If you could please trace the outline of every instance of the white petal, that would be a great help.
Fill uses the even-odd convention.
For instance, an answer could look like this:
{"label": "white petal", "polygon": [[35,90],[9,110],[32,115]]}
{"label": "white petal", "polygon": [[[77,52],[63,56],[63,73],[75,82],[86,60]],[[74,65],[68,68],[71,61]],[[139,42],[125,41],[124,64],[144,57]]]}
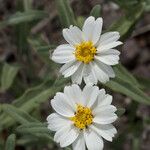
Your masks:
{"label": "white petal", "polygon": [[68,77],[75,73],[76,71],[79,67],[81,63],[81,62],[76,61],[72,61],[72,62],[67,63],[61,67],[60,72],[65,76],[63,77]]}
{"label": "white petal", "polygon": [[54,113],[52,114],[47,117],[48,125],[48,129],[52,130],[53,131],[61,130],[59,129],[62,128],[65,126],[67,125],[65,124],[70,124],[71,126],[72,122],[64,117],[63,117],[58,114]]}
{"label": "white petal", "polygon": [[76,48],[68,44],[62,44],[58,46],[54,51],[56,54],[60,54],[60,55],[64,53],[65,52],[69,52],[67,53],[72,52],[70,53],[74,52],[75,49]]}
{"label": "white petal", "polygon": [[54,51],[52,55],[52,60],[58,63],[65,63],[69,62],[76,59],[75,58],[75,57],[73,53],[75,48],[71,46],[68,44],[64,44],[59,46],[54,50]]}
{"label": "white petal", "polygon": [[91,41],[95,44],[98,42],[101,34],[102,26],[102,22],[103,22],[102,18],[97,18],[95,21],[95,18],[91,16],[92,17],[87,18],[83,26],[83,30],[85,41]]}
{"label": "white petal", "polygon": [[93,73],[94,71],[97,78],[100,82],[105,83],[108,81],[109,81],[109,77],[107,73],[106,72],[101,69],[103,68],[99,68],[101,67],[95,62],[92,62],[92,65]]}
{"label": "white petal", "polygon": [[88,64],[84,64],[84,66],[83,77],[86,76],[88,76],[90,74],[91,70],[91,66]]}
{"label": "white petal", "polygon": [[72,61],[68,63],[67,63],[61,67],[60,71],[61,73],[68,69],[69,68],[73,65],[75,65],[73,64],[77,61],[74,60]]}
{"label": "white petal", "polygon": [[97,48],[98,51],[101,51],[113,48],[117,46],[122,44],[122,42],[118,41],[114,41],[116,42],[111,42],[108,44],[102,45],[100,44]]}
{"label": "white petal", "polygon": [[83,95],[86,107],[87,106],[88,107],[92,107],[92,106],[95,102],[99,93],[99,88],[96,86],[95,86],[88,85],[84,87],[83,91]]}
{"label": "white petal", "polygon": [[87,130],[84,132],[84,135],[86,143],[88,150],[102,150],[104,146],[102,138],[95,133],[94,131],[90,130],[91,131]]}
{"label": "white petal", "polygon": [[117,131],[114,126],[110,124],[103,125],[97,124],[93,124],[95,125],[91,125],[90,128],[94,130],[98,135],[103,137],[105,139],[109,141],[112,141],[112,139],[117,132]]}
{"label": "white petal", "polygon": [[76,40],[76,44],[83,42],[83,33],[78,27],[74,26],[71,25],[70,28],[71,31],[74,39],[76,39],[75,42]]}
{"label": "white petal", "polygon": [[97,75],[95,73],[95,71],[94,71],[92,62],[90,62],[89,65],[91,69],[91,73],[89,75],[84,77],[84,80],[87,85],[90,85],[97,84],[98,80]]}
{"label": "white petal", "polygon": [[106,105],[110,105],[112,102],[112,96],[108,94],[107,94],[102,98],[100,94],[99,93],[98,99],[99,103],[98,107],[105,106]]}
{"label": "white petal", "polygon": [[62,138],[67,134],[68,134],[69,130],[70,132],[71,126],[70,124],[66,124],[63,128],[61,128],[55,133],[54,137],[54,141],[58,143],[59,143]]}
{"label": "white petal", "polygon": [[108,50],[105,50],[101,51],[103,50],[97,51],[98,56],[99,55],[120,55],[120,51],[119,51],[115,49],[106,49]]}
{"label": "white petal", "polygon": [[99,105],[99,107],[96,107],[93,111],[94,116],[95,115],[99,114],[103,115],[102,114],[106,115],[104,114],[109,114],[113,113],[117,110],[115,106],[111,105],[106,105],[102,106],[104,105]]}
{"label": "white petal", "polygon": [[92,37],[93,30],[94,28],[95,18],[91,16],[87,18],[84,23],[82,30],[84,34],[85,38],[85,41],[91,41]]}
{"label": "white petal", "polygon": [[93,70],[89,75],[84,77],[84,81],[86,84],[87,85],[96,85],[98,81],[96,76],[94,72],[93,74]]}
{"label": "white petal", "polygon": [[93,33],[91,41],[95,44],[98,42],[101,34],[103,21],[102,18],[97,18],[94,25]]}
{"label": "white petal", "polygon": [[84,137],[82,132],[81,134],[80,132],[80,134],[76,140],[73,144],[73,146],[72,144],[73,150],[86,150]]}
{"label": "white petal", "polygon": [[68,30],[68,28],[64,29],[63,30],[63,36],[65,39],[69,44],[74,46],[82,42],[83,41],[82,38],[82,31],[77,27],[71,25],[69,28]]}
{"label": "white petal", "polygon": [[113,122],[118,118],[116,114],[114,113],[110,113],[112,114],[104,114],[106,115],[102,114],[96,115],[94,119],[93,120],[94,123],[103,124],[109,124]]}
{"label": "white petal", "polygon": [[68,98],[68,100],[69,98],[71,102],[72,100],[74,104],[73,104],[75,107],[76,109],[76,104],[82,103],[83,99],[82,94],[82,92],[79,86],[75,84],[73,84],[73,85],[65,87],[64,92],[66,94]]}
{"label": "white petal", "polygon": [[100,45],[106,45],[112,42],[117,41],[120,37],[119,32],[108,32],[103,34],[102,34],[100,38],[100,42],[99,40]]}
{"label": "white petal", "polygon": [[77,129],[73,126],[67,125],[66,126],[57,131],[55,135],[54,136],[54,141],[61,144],[59,145],[62,147],[70,146],[69,145],[71,144],[76,140],[79,134],[78,130],[75,130]]}
{"label": "white petal", "polygon": [[107,132],[106,133],[110,135],[108,136],[114,137],[117,132],[116,128],[111,124],[102,125],[100,124],[95,124],[93,125],[99,129],[103,130],[103,132]]}
{"label": "white petal", "polygon": [[84,65],[82,62],[81,64],[77,70],[71,77],[73,83],[81,84],[84,70]]}
{"label": "white petal", "polygon": [[100,60],[95,60],[95,62],[98,66],[98,67],[102,69],[100,70],[103,70],[109,77],[114,78],[115,76],[115,74],[111,66],[105,64],[99,61]]}
{"label": "white petal", "polygon": [[74,110],[69,104],[66,99],[66,97],[62,94],[59,93],[61,92],[57,93],[53,100],[51,100],[51,104],[54,110],[61,115],[65,116],[66,117],[70,117],[74,116]]}
{"label": "white petal", "polygon": [[63,147],[69,146],[71,144],[76,140],[79,135],[79,132],[73,125],[67,134],[66,132],[66,135],[61,138],[60,142],[60,146]]}
{"label": "white petal", "polygon": [[98,107],[101,102],[105,97],[105,93],[106,93],[104,89],[103,89],[99,90],[99,92],[98,97],[94,105],[93,106],[92,110],[93,110],[97,107]]}
{"label": "white petal", "polygon": [[103,64],[111,65],[115,65],[119,63],[119,56],[117,55],[113,55],[109,54],[111,55],[107,54],[109,55],[98,55],[94,57],[101,62],[105,63]]}

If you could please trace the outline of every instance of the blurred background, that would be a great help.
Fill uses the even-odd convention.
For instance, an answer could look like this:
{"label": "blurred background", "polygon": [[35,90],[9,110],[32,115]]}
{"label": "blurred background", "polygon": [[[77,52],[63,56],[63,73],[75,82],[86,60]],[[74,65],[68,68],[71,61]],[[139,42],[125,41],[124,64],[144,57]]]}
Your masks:
{"label": "blurred background", "polygon": [[[121,63],[129,72],[133,74],[138,81],[142,90],[148,95],[150,95],[150,10],[150,0],[71,0],[66,3],[65,0],[0,0],[0,78],[1,82],[0,91],[0,150],[14,150],[12,149],[8,149],[9,146],[17,150],[60,150],[59,146],[54,143],[51,137],[48,137],[49,134],[54,135],[51,133],[47,134],[48,130],[40,124],[46,122],[46,118],[52,111],[49,101],[57,91],[61,91],[63,88],[69,81],[60,76],[59,71],[60,66],[51,61],[49,58],[55,47],[60,44],[65,42],[62,36],[62,29],[68,26],[72,22],[66,21],[66,17],[63,17],[64,7],[69,13],[65,15],[74,15],[71,21],[74,22],[73,18],[75,17],[77,24],[81,27],[85,18],[92,14],[103,17],[104,21],[103,30],[115,29],[121,31],[121,40],[125,43],[120,47],[121,55]],[[118,133],[112,143],[105,142],[105,150],[150,150],[150,107],[143,103],[137,97],[137,101],[132,99],[132,93],[126,94],[126,89],[117,89],[107,86],[107,91],[114,96],[113,104],[122,109],[121,110],[120,118],[115,123]],[[19,126],[21,125],[25,125],[29,122],[38,122],[28,125],[30,126]],[[131,84],[133,87],[137,85]],[[19,113],[22,117],[18,116]],[[37,128],[31,129],[36,126]],[[40,133],[37,132],[41,129]]]}

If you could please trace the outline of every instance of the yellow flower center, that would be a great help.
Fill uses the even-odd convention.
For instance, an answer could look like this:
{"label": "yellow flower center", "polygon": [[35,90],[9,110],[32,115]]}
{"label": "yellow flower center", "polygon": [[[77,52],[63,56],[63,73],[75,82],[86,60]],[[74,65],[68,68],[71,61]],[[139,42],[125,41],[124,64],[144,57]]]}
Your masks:
{"label": "yellow flower center", "polygon": [[83,42],[78,45],[76,45],[75,56],[78,61],[81,61],[87,64],[88,63],[92,61],[93,59],[94,61],[94,56],[96,53],[96,49],[91,41],[87,42]]}
{"label": "yellow flower center", "polygon": [[82,129],[86,128],[88,125],[92,124],[93,120],[93,117],[92,112],[90,108],[86,107],[83,106],[78,104],[77,106],[77,110],[74,117],[71,117],[70,120],[74,122],[74,124],[77,128]]}

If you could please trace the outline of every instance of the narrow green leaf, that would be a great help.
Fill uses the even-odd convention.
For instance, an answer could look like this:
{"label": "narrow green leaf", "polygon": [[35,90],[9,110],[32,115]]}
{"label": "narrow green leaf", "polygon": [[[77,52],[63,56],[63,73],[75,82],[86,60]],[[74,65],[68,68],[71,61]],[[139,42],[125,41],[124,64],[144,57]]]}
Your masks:
{"label": "narrow green leaf", "polygon": [[5,150],[15,150],[15,144],[16,138],[15,134],[11,134],[7,139],[5,146]]}
{"label": "narrow green leaf", "polygon": [[149,90],[150,88],[150,79],[137,76],[136,77],[136,78],[138,82],[139,83],[141,88],[145,90]]}
{"label": "narrow green leaf", "polygon": [[134,100],[138,102],[150,105],[150,96],[149,98],[146,94],[145,96],[145,93],[135,86],[131,84],[129,84],[129,83],[117,78],[116,78],[114,79],[113,79],[106,83],[105,86],[109,87],[111,89],[116,92],[119,92],[120,93],[128,96]]}
{"label": "narrow green leaf", "polygon": [[146,12],[150,12],[150,0],[145,0],[146,6],[145,5],[145,10]]}
{"label": "narrow green leaf", "polygon": [[31,10],[32,8],[32,4],[33,0],[23,0],[24,10],[27,11]]}
{"label": "narrow green leaf", "polygon": [[149,125],[150,123],[150,117],[148,116],[144,118],[144,124]]}
{"label": "narrow green leaf", "polygon": [[132,150],[140,150],[140,139],[138,137],[134,137],[132,141]]}
{"label": "narrow green leaf", "polygon": [[123,108],[117,108],[117,109],[116,113],[118,117],[120,117],[125,113],[125,109]]}
{"label": "narrow green leaf", "polygon": [[[150,104],[150,98],[146,95],[145,95],[143,91],[142,91],[137,87],[140,87],[138,82],[137,81],[134,77],[134,76],[129,73],[123,66],[119,65],[117,66],[115,66],[114,69],[116,74],[116,78],[106,83],[106,86],[117,92],[121,93],[130,97],[134,100],[141,103]],[[133,7],[132,10],[128,11],[126,15],[123,17],[122,17],[117,21],[110,27],[109,31],[117,31],[120,33],[121,37],[122,41],[123,40],[129,36],[130,36],[132,32],[131,31],[135,24],[139,19],[143,13],[145,4],[140,2]]]}
{"label": "narrow green leaf", "polygon": [[1,81],[1,90],[4,91],[8,89],[12,84],[14,80],[14,79],[16,76],[19,70],[19,66],[15,65],[17,66],[13,65],[10,65],[6,63],[5,63],[2,70]]}
{"label": "narrow green leaf", "polygon": [[29,10],[31,11],[23,12],[18,12],[14,14],[7,19],[1,22],[0,25],[0,29],[6,27],[8,25],[17,25],[17,24],[29,22],[37,20],[42,19],[48,16],[48,14],[46,12],[38,10]]}
{"label": "narrow green leaf", "polygon": [[95,5],[92,9],[90,13],[90,16],[94,16],[96,18],[100,17],[101,13],[101,6],[99,5]]}
{"label": "narrow green leaf", "polygon": [[43,125],[44,126],[40,125],[39,126],[35,124],[37,126],[34,126],[34,124],[29,124],[29,126],[23,126],[23,125],[18,127],[16,130],[16,132],[23,134],[27,134],[30,133],[34,134],[35,133],[42,133],[40,134],[45,133],[49,134],[50,132],[50,131],[47,127]]}
{"label": "narrow green leaf", "polygon": [[65,150],[73,150],[69,147],[65,148],[63,149]]}
{"label": "narrow green leaf", "polygon": [[[55,81],[55,83],[53,79],[53,83],[51,80],[43,83],[42,85],[35,87],[36,88],[29,89],[19,98],[14,101],[13,104],[14,105],[17,107],[19,107],[19,109],[29,113],[30,112],[36,108],[36,109],[44,102],[50,99],[48,98],[53,96],[57,91],[61,91],[68,81],[68,80],[63,78],[58,80]],[[0,116],[0,121],[1,119],[0,126],[3,129],[9,127],[16,122],[16,121],[9,116],[5,114],[7,113],[2,113]],[[22,122],[22,120],[19,121]],[[51,88],[50,86],[51,84]],[[23,121],[24,123],[24,120]]]}
{"label": "narrow green leaf", "polygon": [[[50,89],[52,88],[48,86],[51,85],[55,82],[52,80],[48,80],[46,81],[45,81],[41,84],[32,88],[27,89],[23,95],[14,101],[13,100],[13,104],[17,107],[19,107],[25,104],[26,103],[36,100],[42,100],[43,98],[43,101],[49,98],[50,95],[47,94],[47,91],[51,91],[54,89]],[[31,107],[33,107],[32,105]]]}
{"label": "narrow green leaf", "polygon": [[129,11],[136,5],[141,1],[138,0],[111,0],[113,1],[119,5],[119,6],[127,11]]}
{"label": "narrow green leaf", "polygon": [[118,31],[120,34],[122,39],[124,39],[130,36],[132,33],[131,31],[135,24],[140,18],[144,11],[145,4],[144,3],[140,3],[136,5],[132,8],[132,10],[127,13],[129,14],[127,14],[123,17],[122,17],[112,25],[111,26],[109,29],[111,31]]}
{"label": "narrow green leaf", "polygon": [[115,66],[114,69],[116,76],[116,77],[121,79],[125,81],[126,82],[127,82],[135,86],[140,87],[140,86],[136,79],[123,65],[119,64]]}
{"label": "narrow green leaf", "polygon": [[4,143],[5,145],[5,140],[1,135],[0,137],[0,150],[3,150],[5,146]]}
{"label": "narrow green leaf", "polygon": [[23,124],[18,127],[17,127],[16,131],[19,131],[21,129],[26,128],[30,128],[37,127],[39,128],[42,127],[40,128],[44,127],[42,128],[47,127],[47,123],[45,122],[43,123],[39,122],[31,122],[27,124]]}
{"label": "narrow green leaf", "polygon": [[59,16],[60,21],[63,27],[69,27],[71,25],[76,25],[76,22],[74,14],[72,9],[70,5],[68,0],[55,0],[56,2],[56,4]]}
{"label": "narrow green leaf", "polygon": [[44,62],[50,62],[49,56],[50,58],[50,52],[51,50],[56,48],[56,45],[49,45],[44,41],[43,41],[41,37],[35,37],[33,38],[29,38],[28,41],[32,48],[37,52]]}
{"label": "narrow green leaf", "polygon": [[77,19],[77,26],[80,28],[82,28],[83,24],[84,24],[85,18],[81,16],[78,16]]}
{"label": "narrow green leaf", "polygon": [[48,140],[53,140],[53,138],[50,131],[45,124],[39,123],[28,123],[30,124],[25,125],[27,124],[19,126],[16,130],[17,133],[24,135],[28,135],[30,134],[39,138],[44,138]]}
{"label": "narrow green leaf", "polygon": [[4,104],[3,107],[3,111],[11,117],[18,122],[22,124],[24,124],[32,122],[38,122],[36,119],[31,116],[26,112],[20,109],[8,104]]}
{"label": "narrow green leaf", "polygon": [[[14,26],[15,32],[16,32],[15,41],[16,41],[18,58],[21,60],[22,59],[26,59],[29,66],[30,65],[30,67],[29,67],[27,73],[28,71],[30,75],[31,73],[29,72],[33,72],[32,66],[33,62],[32,64],[32,58],[31,58],[32,56],[29,45],[27,41],[27,37],[28,37],[31,30],[32,24],[29,22],[22,22],[24,23],[20,23]],[[31,10],[32,8],[32,0],[17,0],[16,3],[16,9],[20,12],[24,12],[22,13],[33,11]]]}

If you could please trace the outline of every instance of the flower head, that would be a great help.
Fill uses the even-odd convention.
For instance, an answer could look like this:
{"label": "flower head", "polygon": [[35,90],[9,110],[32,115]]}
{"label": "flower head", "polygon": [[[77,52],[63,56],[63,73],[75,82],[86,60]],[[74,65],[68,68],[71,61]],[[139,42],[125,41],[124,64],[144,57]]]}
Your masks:
{"label": "flower head", "polygon": [[71,86],[65,86],[64,93],[58,92],[54,98],[51,102],[51,104],[56,113],[53,113],[47,117],[48,124],[48,128],[53,131],[56,131],[54,138],[55,141],[60,144],[61,147],[65,147],[72,144],[73,150],[86,150],[86,146],[90,150],[103,150],[103,138],[109,141],[112,141],[112,139],[117,132],[115,128],[111,123],[112,123],[117,119],[117,115],[115,114],[116,108],[115,106],[111,105],[112,100],[112,96],[105,93],[104,89],[99,90],[98,86],[86,85],[82,91],[78,85],[75,84]]}
{"label": "flower head", "polygon": [[71,25],[69,28],[63,29],[63,36],[68,43],[69,44],[63,44],[59,46],[55,49],[53,54],[52,56],[52,60],[58,63],[63,64],[64,64],[60,70],[60,72],[65,76],[63,77],[67,77],[71,76],[73,83],[81,84],[83,78],[85,82],[87,84],[97,84],[98,80],[99,81],[103,83],[108,82],[110,77],[115,77],[114,71],[113,70],[111,66],[114,65],[118,64],[120,52],[114,49],[113,48],[123,43],[119,41],[118,40],[120,36],[118,32],[108,32],[101,35],[102,27],[102,22],[103,22],[102,18],[99,18],[95,20],[95,18],[91,16],[86,19],[83,26],[82,30],[81,30],[77,27]]}

